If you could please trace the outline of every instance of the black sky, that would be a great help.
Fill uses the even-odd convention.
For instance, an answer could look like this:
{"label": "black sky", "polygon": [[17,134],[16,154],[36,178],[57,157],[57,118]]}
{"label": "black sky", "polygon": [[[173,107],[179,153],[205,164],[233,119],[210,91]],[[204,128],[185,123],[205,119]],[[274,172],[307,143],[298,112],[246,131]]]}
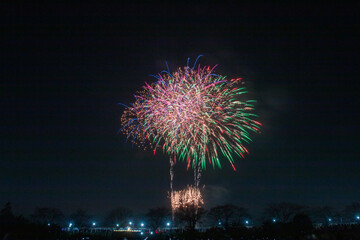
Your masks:
{"label": "black sky", "polygon": [[[117,102],[128,103],[133,101],[133,94],[144,82],[153,80],[148,74],[155,74],[164,69],[166,59],[171,69],[184,64],[189,56],[193,62],[201,54],[200,64],[219,64],[216,72],[233,77],[243,77],[251,97],[258,100],[257,111],[264,126],[260,135],[254,136],[254,143],[249,146],[250,155],[236,162],[237,172],[224,162],[223,169],[204,171],[202,181],[205,186],[208,205],[231,202],[247,207],[256,212],[270,202],[291,201],[309,205],[327,204],[339,208],[360,198],[359,79],[359,4],[316,5],[240,4],[211,4],[203,2],[198,4],[101,4],[65,5],[2,4],[0,70],[1,107],[0,144],[0,205],[10,200],[18,211],[28,213],[38,206],[59,207],[68,213],[80,207],[94,213],[102,213],[115,207],[126,206],[138,211],[169,203],[166,198],[169,182],[167,157],[160,154],[156,156],[125,143],[125,136],[115,134],[120,127],[119,117],[123,109]],[[183,163],[176,167],[175,183],[178,188],[191,183]]]}

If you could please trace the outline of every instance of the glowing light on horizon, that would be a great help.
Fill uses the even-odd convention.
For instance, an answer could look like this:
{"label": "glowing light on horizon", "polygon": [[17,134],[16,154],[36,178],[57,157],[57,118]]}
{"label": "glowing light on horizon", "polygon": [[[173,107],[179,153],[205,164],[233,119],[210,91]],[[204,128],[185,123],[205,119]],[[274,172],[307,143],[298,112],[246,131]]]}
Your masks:
{"label": "glowing light on horizon", "polygon": [[132,229],[129,227],[125,229],[115,229],[112,231],[117,232],[141,232],[141,230],[137,229]]}

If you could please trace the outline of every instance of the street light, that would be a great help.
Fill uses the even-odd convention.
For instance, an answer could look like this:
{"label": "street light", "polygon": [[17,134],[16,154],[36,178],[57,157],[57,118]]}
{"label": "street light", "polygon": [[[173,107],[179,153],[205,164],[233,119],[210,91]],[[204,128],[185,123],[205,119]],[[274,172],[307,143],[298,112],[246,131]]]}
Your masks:
{"label": "street light", "polygon": [[116,224],[116,227],[119,227],[119,224]]}
{"label": "street light", "polygon": [[144,227],[144,223],[141,223],[141,227]]}
{"label": "street light", "polygon": [[130,221],[129,224],[132,225],[132,221]]}
{"label": "street light", "polygon": [[249,221],[247,220],[246,219],[245,224],[249,224]]}
{"label": "street light", "polygon": [[330,218],[327,220],[330,222],[333,220]]}
{"label": "street light", "polygon": [[170,222],[167,222],[167,226],[170,226]]}
{"label": "street light", "polygon": [[275,223],[276,221],[276,219],[274,217],[272,221]]}
{"label": "street light", "polygon": [[49,226],[50,226],[50,223],[46,224]]}
{"label": "street light", "polygon": [[69,228],[71,228],[73,224],[71,223],[69,223]]}
{"label": "street light", "polygon": [[94,222],[91,224],[94,226],[96,226],[96,223]]}
{"label": "street light", "polygon": [[356,219],[359,220],[360,220],[360,216],[356,216]]}

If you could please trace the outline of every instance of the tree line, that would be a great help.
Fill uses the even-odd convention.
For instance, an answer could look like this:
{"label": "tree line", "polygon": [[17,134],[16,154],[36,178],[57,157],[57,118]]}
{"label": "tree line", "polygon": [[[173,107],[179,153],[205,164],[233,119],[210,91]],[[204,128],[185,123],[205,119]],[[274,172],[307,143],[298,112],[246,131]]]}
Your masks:
{"label": "tree line", "polygon": [[[314,234],[321,239],[344,239],[360,239],[360,202],[355,202],[338,211],[328,206],[310,207],[288,202],[268,204],[258,218],[254,218],[246,208],[230,204],[218,205],[206,210],[202,206],[184,205],[176,211],[173,220],[170,209],[162,207],[152,208],[142,215],[136,215],[129,209],[120,206],[110,211],[101,219],[90,215],[87,211],[80,209],[66,216],[59,208],[45,207],[38,207],[27,217],[14,214],[11,203],[7,203],[0,211],[0,239],[86,239],[85,233],[72,234],[71,230],[75,228],[80,229],[90,229],[96,227],[120,228],[129,226],[137,228],[141,228],[162,233],[153,236],[149,235],[149,239],[169,239],[170,235],[174,239],[223,239],[264,239],[268,238],[285,239],[303,239]],[[92,235],[91,239],[119,239],[112,233],[106,237]],[[322,224],[321,227],[314,228],[314,223]],[[142,239],[137,236],[136,238],[126,237],[130,239]],[[339,238],[331,238],[335,235]]]}
{"label": "tree line", "polygon": [[[343,224],[354,222],[360,222],[360,202],[355,202],[339,210],[333,208],[329,206],[319,206],[311,207],[289,202],[282,202],[278,203],[270,203],[262,212],[261,216],[256,218],[252,216],[247,208],[229,204],[215,206],[207,210],[201,206],[185,205],[178,209],[175,214],[175,218],[172,219],[170,209],[163,207],[151,208],[145,214],[139,215],[135,215],[133,211],[124,207],[115,208],[107,213],[103,217],[93,216],[83,209],[79,209],[68,215],[64,214],[60,209],[49,207],[37,207],[27,219],[30,222],[42,225],[57,225],[63,227],[69,227],[69,223],[73,227],[82,228],[98,226],[96,227],[125,227],[129,226],[129,222],[132,221],[132,227],[140,227],[141,222],[146,228],[154,230],[161,228],[166,227],[171,223],[171,227],[177,227],[185,229],[195,229],[196,226],[215,227],[219,227],[226,228],[236,226],[250,226],[259,225],[266,222],[279,223],[286,223],[291,221],[295,216],[300,214],[305,215],[309,218],[311,222],[321,225]],[[0,213],[0,219],[7,219],[15,217],[13,213],[11,203],[6,203]],[[20,215],[19,218],[26,218]]]}

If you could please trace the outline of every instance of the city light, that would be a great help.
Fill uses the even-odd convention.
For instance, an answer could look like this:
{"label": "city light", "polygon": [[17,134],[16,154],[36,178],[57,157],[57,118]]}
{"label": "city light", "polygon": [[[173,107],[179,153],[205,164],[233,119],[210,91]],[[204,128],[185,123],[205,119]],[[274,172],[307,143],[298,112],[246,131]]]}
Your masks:
{"label": "city light", "polygon": [[276,221],[276,219],[274,217],[272,221],[275,223]]}
{"label": "city light", "polygon": [[50,223],[46,224],[49,226],[50,226]]}
{"label": "city light", "polygon": [[333,220],[330,218],[327,220],[330,222]]}
{"label": "city light", "polygon": [[125,228],[127,229],[117,229],[112,231],[117,232],[140,232],[138,233],[143,232],[141,230],[137,229],[132,229],[129,227]]}
{"label": "city light", "polygon": [[219,220],[218,225],[221,225],[221,222]]}

